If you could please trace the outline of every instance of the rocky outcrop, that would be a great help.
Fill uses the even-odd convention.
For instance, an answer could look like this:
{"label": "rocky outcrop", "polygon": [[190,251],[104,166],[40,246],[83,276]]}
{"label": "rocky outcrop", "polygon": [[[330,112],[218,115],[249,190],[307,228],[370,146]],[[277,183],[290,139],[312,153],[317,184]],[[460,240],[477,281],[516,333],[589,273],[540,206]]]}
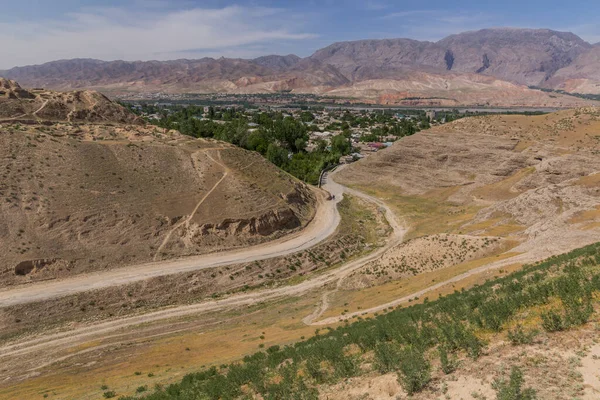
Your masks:
{"label": "rocky outcrop", "polygon": [[260,216],[247,219],[226,219],[217,224],[205,224],[199,227],[196,232],[200,236],[215,235],[222,238],[233,236],[252,235],[268,236],[278,231],[294,229],[301,226],[301,221],[291,209],[284,209],[282,210],[270,211]]}
{"label": "rocky outcrop", "polygon": [[27,275],[37,269],[41,269],[49,265],[56,263],[59,260],[55,259],[38,259],[34,260],[27,260],[20,262],[15,266],[14,270],[14,274],[23,276]]}

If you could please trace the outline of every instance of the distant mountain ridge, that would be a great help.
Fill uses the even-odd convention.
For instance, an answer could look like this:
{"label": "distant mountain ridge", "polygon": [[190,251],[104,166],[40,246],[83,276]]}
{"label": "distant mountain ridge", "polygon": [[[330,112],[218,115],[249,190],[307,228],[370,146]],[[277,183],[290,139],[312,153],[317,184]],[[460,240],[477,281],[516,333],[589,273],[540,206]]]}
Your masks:
{"label": "distant mountain ridge", "polygon": [[586,93],[600,93],[600,66],[599,47],[586,42],[573,33],[539,29],[494,28],[451,35],[437,42],[418,41],[411,39],[391,39],[338,42],[318,50],[308,57],[269,55],[253,59],[205,58],[195,60],[149,61],[104,61],[88,59],[61,60],[33,66],[17,67],[0,72],[0,76],[17,80],[26,86],[68,90],[79,88],[91,88],[112,92],[209,92],[264,93],[282,91],[323,94],[342,88],[347,89],[371,80],[413,81],[418,74],[428,74],[450,80],[456,79],[457,75],[465,75],[465,79],[482,80],[468,77],[474,74],[488,76],[517,85],[532,86]]}

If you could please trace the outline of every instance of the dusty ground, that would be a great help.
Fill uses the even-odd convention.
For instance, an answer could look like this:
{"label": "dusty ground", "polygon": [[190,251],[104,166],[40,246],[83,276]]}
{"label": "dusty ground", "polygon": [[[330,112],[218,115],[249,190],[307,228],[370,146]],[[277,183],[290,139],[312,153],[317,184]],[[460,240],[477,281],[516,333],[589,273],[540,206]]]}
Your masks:
{"label": "dusty ground", "polygon": [[5,339],[28,333],[58,329],[74,322],[88,322],[141,314],[169,306],[193,303],[210,298],[215,298],[259,288],[272,288],[287,284],[293,284],[357,258],[384,244],[389,233],[383,216],[374,205],[358,198],[346,197],[338,206],[341,217],[341,222],[334,235],[314,247],[285,256],[238,264],[210,268],[191,272],[168,275],[119,286],[115,286],[37,302],[30,302],[0,309],[0,338]]}
{"label": "dusty ground", "polygon": [[[600,183],[597,130],[600,126],[597,110],[588,109],[537,117],[496,117],[466,120],[407,138],[385,151],[338,172],[337,176],[375,197],[349,189],[350,193],[369,200],[383,211],[393,231],[386,243],[375,251],[325,273],[290,281],[291,285],[238,293],[213,301],[163,309],[104,322],[77,324],[52,334],[23,338],[3,345],[1,352],[6,368],[3,372],[5,383],[0,395],[24,394],[22,398],[34,398],[45,393],[61,399],[92,390],[100,373],[122,394],[131,394],[137,384],[152,384],[145,371],[159,371],[162,383],[182,376],[172,368],[188,371],[195,365],[232,360],[254,349],[276,330],[275,339],[265,345],[287,343],[314,332],[314,325],[338,324],[343,319],[384,311],[388,308],[478,283],[528,263],[600,240]],[[570,333],[545,337],[530,350],[550,354],[532,368],[522,351],[496,338],[487,355],[449,379],[438,376],[422,398],[492,398],[490,380],[503,373],[502,360],[512,360],[524,367],[527,385],[543,373],[553,373],[552,384],[540,388],[543,398],[567,398],[593,395],[574,386],[572,354],[581,344],[592,344],[596,328],[587,325],[573,343]],[[323,388],[324,399],[356,394],[357,398],[387,398],[404,397],[393,376],[373,377],[354,379],[333,388]],[[259,273],[260,268],[250,263],[230,274],[231,283]],[[180,360],[182,346],[198,347],[204,354]],[[377,278],[359,286],[361,291],[343,285],[365,275]],[[283,266],[297,265],[288,255],[273,264],[276,276]],[[336,249],[325,247],[320,254],[325,261]],[[319,263],[319,255],[306,253],[305,261]],[[583,378],[586,385],[596,385],[593,374]],[[262,323],[260,332],[249,332],[248,326]],[[581,363],[596,361],[580,353]],[[75,375],[82,379],[74,385],[67,377]],[[240,318],[235,323],[227,319],[234,313]],[[403,223],[412,229],[404,236]],[[360,274],[367,269],[376,274]],[[216,279],[226,280],[225,272]],[[401,245],[403,238],[413,239]]]}
{"label": "dusty ground", "polygon": [[114,268],[118,266],[172,258],[246,246],[272,240],[304,227],[314,216],[316,198],[311,188],[279,170],[258,155],[221,142],[189,139],[175,133],[150,133],[147,128],[95,126],[22,126],[4,123],[0,140],[2,180],[0,184],[0,209],[4,217],[0,222],[0,286],[75,275],[80,273]]}
{"label": "dusty ground", "polygon": [[441,234],[421,237],[407,241],[386,252],[381,258],[366,265],[362,268],[354,272],[345,279],[342,286],[343,289],[361,289],[366,287],[378,285],[403,278],[450,267],[494,254],[502,253],[510,247],[510,243],[498,237],[483,237],[464,235]]}
{"label": "dusty ground", "polygon": [[399,383],[395,373],[381,375],[375,372],[362,377],[354,378],[337,385],[322,388],[320,398],[330,400],[377,400],[382,399],[451,400],[492,400],[496,398],[496,392],[492,387],[493,379],[508,378],[511,366],[517,366],[523,371],[525,380],[523,388],[530,387],[536,390],[539,399],[565,400],[576,399],[597,399],[600,394],[600,381],[598,375],[600,364],[600,346],[598,342],[598,330],[594,324],[589,324],[582,328],[567,333],[539,334],[533,345],[523,345],[513,346],[503,337],[493,338],[484,355],[476,361],[466,358],[460,359],[457,371],[449,375],[442,373],[439,363],[432,363],[432,380],[423,392],[408,396]]}

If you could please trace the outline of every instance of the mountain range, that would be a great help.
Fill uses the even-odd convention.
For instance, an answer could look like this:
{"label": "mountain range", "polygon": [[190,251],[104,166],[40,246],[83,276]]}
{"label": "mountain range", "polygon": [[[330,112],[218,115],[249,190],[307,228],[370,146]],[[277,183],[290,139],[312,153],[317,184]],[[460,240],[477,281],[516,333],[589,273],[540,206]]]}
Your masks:
{"label": "mountain range", "polygon": [[600,46],[591,44],[572,33],[541,29],[494,28],[451,35],[437,42],[420,41],[408,39],[365,40],[335,43],[317,51],[308,57],[269,55],[250,60],[230,58],[162,61],[102,61],[90,59],[60,60],[39,65],[19,67],[0,72],[0,76],[17,80],[25,86],[65,90],[91,88],[111,93],[136,92],[197,93],[264,93],[288,91],[355,98],[378,103],[396,103],[412,99],[442,105],[465,104],[526,105],[573,105],[574,100],[558,94],[552,95],[527,88],[537,87],[581,94],[600,94]]}

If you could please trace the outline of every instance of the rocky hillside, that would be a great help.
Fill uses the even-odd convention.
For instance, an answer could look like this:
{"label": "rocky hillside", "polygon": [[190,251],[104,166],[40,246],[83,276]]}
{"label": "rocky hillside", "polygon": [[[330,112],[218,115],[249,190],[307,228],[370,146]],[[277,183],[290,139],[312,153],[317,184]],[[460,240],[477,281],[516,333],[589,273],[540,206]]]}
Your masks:
{"label": "rocky hillside", "polygon": [[436,43],[440,47],[445,51],[445,66],[450,70],[460,72],[474,72],[492,76],[509,81],[526,85],[543,86],[545,81],[552,76],[558,70],[571,64],[574,59],[590,50],[592,46],[574,34],[543,29],[486,29],[474,32],[468,32],[450,36]]}
{"label": "rocky hillside", "polygon": [[0,78],[0,121],[48,121],[104,123],[134,124],[141,125],[143,121],[119,105],[113,102],[100,93],[94,91],[54,92],[42,89],[24,90],[17,82]]}
{"label": "rocky hillside", "polygon": [[600,93],[600,46],[596,45],[595,47],[575,58],[572,63],[565,67],[558,70],[549,81],[547,86],[571,92],[579,93],[596,94]]}
{"label": "rocky hillside", "polygon": [[[29,111],[28,116],[37,120],[27,124],[5,120],[0,123],[0,215],[0,286],[33,280],[64,276],[128,264],[159,260],[261,243],[301,228],[312,218],[315,206],[315,196],[308,186],[284,173],[258,155],[218,141],[198,140],[146,126],[118,123],[113,114],[101,115],[100,110],[121,110],[120,121],[135,122],[135,117],[107,100],[107,107],[94,106],[85,119],[79,119],[80,110],[73,111],[71,119],[64,114]],[[35,91],[28,91],[11,82],[0,105],[0,115],[12,115],[22,102],[36,99]],[[103,100],[103,96],[89,92],[48,94],[56,110],[76,105],[78,97]],[[65,122],[56,122],[63,115]],[[66,104],[57,102],[59,96]]]}
{"label": "rocky hillside", "polygon": [[539,255],[557,254],[600,239],[600,166],[598,133],[600,129],[600,108],[585,108],[532,117],[516,116],[497,116],[466,118],[402,139],[389,148],[349,166],[338,174],[338,181],[369,191],[374,191],[394,205],[412,227],[409,237],[446,233],[466,234],[509,239],[519,243],[512,251],[520,254]]}
{"label": "rocky hillside", "polygon": [[[405,39],[366,40],[336,43],[319,50],[304,60],[294,55],[281,56],[271,55],[250,60],[221,58],[213,59],[132,62],[118,61],[107,62],[87,59],[63,60],[33,66],[19,67],[0,72],[0,76],[18,80],[30,86],[66,90],[77,88],[92,88],[113,92],[219,92],[266,93],[287,90],[299,92],[334,95],[331,91],[339,89],[351,90],[363,81],[384,80],[405,81],[413,79],[416,73],[457,76],[473,74],[487,76],[517,85],[541,87],[587,93],[600,93],[600,79],[598,75],[598,49],[572,33],[540,29],[497,28],[463,33],[450,36],[434,43]],[[407,93],[395,93],[406,98],[426,97],[424,90],[414,90]],[[355,97],[362,97],[361,90],[357,88]],[[552,102],[552,97],[545,95],[546,102]],[[383,90],[374,89],[379,95]]]}

